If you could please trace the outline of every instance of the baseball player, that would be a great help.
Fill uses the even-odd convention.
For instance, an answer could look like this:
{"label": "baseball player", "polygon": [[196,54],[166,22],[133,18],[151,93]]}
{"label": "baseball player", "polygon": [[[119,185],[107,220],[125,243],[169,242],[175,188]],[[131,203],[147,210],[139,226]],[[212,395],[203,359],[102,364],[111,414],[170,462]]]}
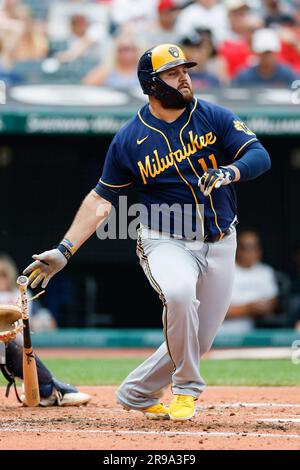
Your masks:
{"label": "baseball player", "polygon": [[[49,370],[38,356],[36,356],[38,378],[39,382],[39,388],[41,400],[40,405],[44,407],[59,406],[78,406],[87,403],[90,399],[89,395],[78,391],[75,387],[57,380],[53,376]],[[14,385],[17,398],[25,405],[25,398],[24,394],[18,395],[15,383],[15,377],[23,381],[23,335],[19,333],[15,335],[11,339],[4,342],[1,339],[1,328],[0,331],[0,370],[8,382],[6,397],[9,393],[10,387]],[[19,292],[16,286],[16,280],[18,273],[17,268],[13,260],[8,255],[0,254],[0,305],[16,305],[19,298]],[[31,302],[29,302],[29,311],[31,314]],[[29,298],[31,297],[29,292]]]}
{"label": "baseball player", "polygon": [[[117,205],[120,197],[132,186],[136,188],[140,203],[148,209],[147,217],[143,216],[138,233],[137,253],[145,273],[154,289],[158,292],[163,304],[163,321],[165,341],[154,354],[130,374],[117,390],[116,398],[125,408],[142,411],[148,418],[156,419],[189,420],[195,415],[195,401],[204,389],[205,383],[199,372],[200,357],[208,351],[229,307],[233,280],[236,245],[236,202],[234,186],[236,182],[256,178],[270,168],[270,157],[252,131],[231,111],[193,96],[189,70],[196,63],[187,61],[180,48],[171,44],[163,44],[146,51],[139,60],[138,76],[143,92],[149,96],[149,102],[114,137],[107,154],[102,175],[97,185],[85,198],[70,228],[57,248],[32,257],[36,260],[24,270],[24,274],[29,274],[33,289],[40,283],[45,287],[52,276],[64,267],[75,252],[107,217],[112,205]],[[160,220],[154,224],[151,209],[160,206],[189,208],[195,237],[179,233],[176,212],[170,211],[170,232],[165,232]],[[172,384],[173,398],[169,408],[160,403],[161,389]]]}

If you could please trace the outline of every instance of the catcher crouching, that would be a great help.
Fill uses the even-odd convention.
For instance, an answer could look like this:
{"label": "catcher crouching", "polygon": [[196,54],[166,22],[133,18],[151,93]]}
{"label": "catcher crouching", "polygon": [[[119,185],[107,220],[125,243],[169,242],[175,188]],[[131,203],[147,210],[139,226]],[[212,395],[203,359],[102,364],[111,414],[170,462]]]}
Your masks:
{"label": "catcher crouching", "polygon": [[[11,305],[17,301],[18,292],[15,287],[15,280],[17,276],[17,271],[14,263],[10,258],[5,255],[0,255],[0,369],[8,383],[6,394],[8,396],[11,386],[14,386],[17,398],[21,402],[25,405],[25,397],[23,392],[19,398],[16,386],[15,379],[23,380],[23,338],[21,333],[22,329],[22,310],[16,305]],[[90,400],[90,395],[79,392],[75,387],[55,379],[50,371],[43,363],[40,358],[35,355],[37,366],[40,396],[40,406],[46,407],[55,406],[77,406],[85,404]]]}

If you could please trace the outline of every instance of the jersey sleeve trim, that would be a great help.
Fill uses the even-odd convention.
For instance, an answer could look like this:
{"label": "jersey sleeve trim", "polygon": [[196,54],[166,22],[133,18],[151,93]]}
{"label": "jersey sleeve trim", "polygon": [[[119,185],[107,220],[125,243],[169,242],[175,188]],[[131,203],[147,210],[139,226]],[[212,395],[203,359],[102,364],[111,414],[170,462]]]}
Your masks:
{"label": "jersey sleeve trim", "polygon": [[133,184],[133,181],[130,182],[125,184],[119,185],[113,185],[105,182],[101,179],[98,181],[102,184],[111,188],[120,188],[127,187]]}
{"label": "jersey sleeve trim", "polygon": [[110,189],[108,189],[98,184],[94,189],[94,190],[96,194],[112,204],[113,206],[117,207],[119,202],[119,194]]}
{"label": "jersey sleeve trim", "polygon": [[252,142],[257,141],[259,140],[256,137],[251,139],[250,140],[243,144],[237,152],[235,156],[234,155],[234,160],[236,160],[236,159],[244,148]]}

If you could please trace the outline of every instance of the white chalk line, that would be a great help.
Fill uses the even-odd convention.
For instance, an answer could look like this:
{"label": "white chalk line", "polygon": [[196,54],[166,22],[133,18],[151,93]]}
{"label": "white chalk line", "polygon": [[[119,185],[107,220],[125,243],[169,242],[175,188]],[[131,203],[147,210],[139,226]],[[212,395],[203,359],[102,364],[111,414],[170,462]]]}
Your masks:
{"label": "white chalk line", "polygon": [[[252,408],[286,408],[293,409],[291,408],[300,409],[300,404],[282,403],[258,402],[259,403],[251,402],[238,402],[234,403],[229,403],[213,404],[199,405],[195,407],[198,411],[204,410],[223,409]],[[121,408],[106,408],[100,410],[105,412],[105,410],[113,412],[119,412],[128,413],[128,411]],[[137,410],[130,410],[131,412],[135,411],[138,412]]]}
{"label": "white chalk line", "polygon": [[[253,408],[279,408],[300,409],[300,404],[280,403],[261,402],[261,403],[236,402],[236,403],[212,404],[203,405],[199,405],[195,407],[197,411],[220,409],[232,409]],[[102,413],[106,411],[120,413],[137,412],[141,412],[137,410],[125,410],[121,408],[102,408],[98,410]]]}
{"label": "white chalk line", "polygon": [[42,433],[72,434],[102,434],[123,435],[145,435],[143,436],[152,435],[174,437],[178,436],[199,437],[244,437],[280,439],[300,439],[300,434],[253,433],[239,432],[209,432],[203,431],[199,432],[179,431],[141,431],[119,430],[82,430],[72,429],[56,430],[54,429],[46,430],[38,428],[33,428],[27,429],[15,427],[13,428],[5,429],[1,429],[0,433],[12,433],[16,432],[25,433]]}
{"label": "white chalk line", "polygon": [[300,418],[260,418],[262,419],[257,419],[257,421],[262,422],[279,423],[300,423]]}
{"label": "white chalk line", "polygon": [[197,407],[196,408],[200,410],[203,409],[209,409],[211,410],[216,409],[245,408],[293,408],[300,409],[300,404],[280,403],[272,403],[268,402],[264,403],[263,402],[255,403],[249,402],[251,403],[245,402],[246,403],[240,402],[236,402],[238,403],[228,403],[213,405],[215,404],[207,405],[201,405]]}

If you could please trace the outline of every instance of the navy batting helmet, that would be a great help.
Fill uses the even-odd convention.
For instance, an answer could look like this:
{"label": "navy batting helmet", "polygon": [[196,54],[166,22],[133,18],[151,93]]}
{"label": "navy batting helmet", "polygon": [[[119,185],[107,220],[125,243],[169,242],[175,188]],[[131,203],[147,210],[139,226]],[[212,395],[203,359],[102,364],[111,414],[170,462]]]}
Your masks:
{"label": "navy batting helmet", "polygon": [[168,104],[172,107],[180,107],[186,105],[182,94],[176,89],[166,84],[158,75],[161,72],[180,65],[186,65],[188,68],[193,67],[198,64],[187,60],[182,50],[178,46],[171,44],[162,44],[146,51],[141,57],[138,64],[138,78],[144,94],[153,96],[162,101]]}

